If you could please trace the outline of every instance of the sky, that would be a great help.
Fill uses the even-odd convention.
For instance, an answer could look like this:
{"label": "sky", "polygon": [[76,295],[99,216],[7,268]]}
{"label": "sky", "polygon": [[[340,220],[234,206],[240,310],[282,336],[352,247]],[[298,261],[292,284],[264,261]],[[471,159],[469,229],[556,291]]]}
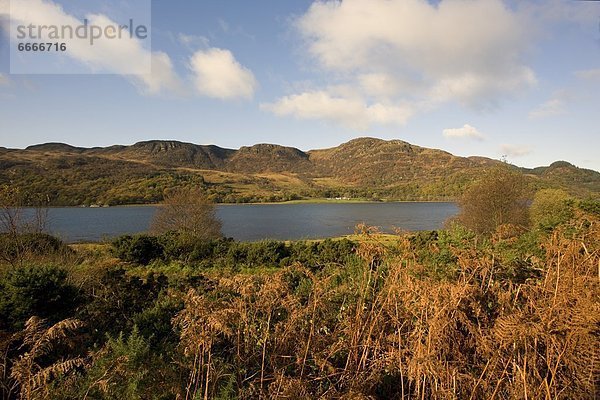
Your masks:
{"label": "sky", "polygon": [[[519,166],[534,167],[562,160],[600,172],[600,1],[410,0],[281,1],[277,0],[151,0],[151,46],[133,39],[113,46],[95,46],[91,52],[75,45],[70,48],[68,63],[83,68],[84,73],[40,74],[18,74],[10,72],[10,23],[33,17],[48,24],[87,19],[116,22],[139,4],[132,0],[107,0],[111,6],[97,8],[103,1],[75,3],[71,0],[11,0],[0,1],[0,147],[21,148],[37,143],[60,142],[86,147],[126,144],[155,139],[175,140],[233,148],[260,143],[275,143],[305,150],[332,147],[361,136],[403,140],[419,146],[439,148],[461,156],[477,155],[506,160]],[[133,74],[129,68],[139,59],[151,60],[151,69]]]}

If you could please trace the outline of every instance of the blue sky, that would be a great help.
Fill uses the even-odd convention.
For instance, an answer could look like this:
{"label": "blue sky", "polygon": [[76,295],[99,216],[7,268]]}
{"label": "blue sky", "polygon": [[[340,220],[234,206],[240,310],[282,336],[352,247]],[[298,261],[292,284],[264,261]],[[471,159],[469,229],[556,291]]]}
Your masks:
{"label": "blue sky", "polygon": [[[269,1],[152,0],[152,48],[138,51],[153,58],[152,75],[134,76],[122,73],[123,58],[109,52],[85,65],[102,62],[114,74],[50,75],[25,75],[9,74],[8,0],[0,0],[0,96],[0,146],[20,148],[42,142],[63,142],[83,147],[129,144],[148,139],[170,139],[235,148],[265,141],[307,149],[330,147],[356,137],[365,136],[404,140],[417,145],[444,149],[458,155],[506,156],[508,162],[527,167],[546,165],[556,160],[567,160],[581,167],[600,170],[600,2],[558,1],[445,0],[433,2],[422,0]],[[110,8],[83,10],[64,0],[20,0],[43,16],[56,15],[82,20],[87,12],[106,13],[106,18],[119,18]]]}

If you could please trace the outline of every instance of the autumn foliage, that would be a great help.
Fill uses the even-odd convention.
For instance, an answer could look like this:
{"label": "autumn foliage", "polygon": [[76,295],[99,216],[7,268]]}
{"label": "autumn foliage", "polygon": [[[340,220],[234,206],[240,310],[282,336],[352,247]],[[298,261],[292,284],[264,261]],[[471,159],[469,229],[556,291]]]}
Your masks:
{"label": "autumn foliage", "polygon": [[[79,258],[67,265],[69,282],[60,283],[80,290],[67,314],[46,312],[46,321],[21,313],[15,323],[1,332],[2,357],[0,389],[4,399],[460,399],[595,399],[600,391],[600,279],[600,219],[593,206],[574,207],[572,217],[549,230],[528,230],[515,225],[502,224],[486,237],[460,226],[438,231],[384,235],[364,226],[352,241],[308,243],[238,243],[228,240],[198,241],[189,256],[158,237],[163,253],[146,264],[128,258],[126,241],[116,243],[125,253],[99,254],[97,249],[77,248]],[[12,302],[34,282],[14,278],[14,272],[1,278],[0,286],[16,293],[5,299]]]}

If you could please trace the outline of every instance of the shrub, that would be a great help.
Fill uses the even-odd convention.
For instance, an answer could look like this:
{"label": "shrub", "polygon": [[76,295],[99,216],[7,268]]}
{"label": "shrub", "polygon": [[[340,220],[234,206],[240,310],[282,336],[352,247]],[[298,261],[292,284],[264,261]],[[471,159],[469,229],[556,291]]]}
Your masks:
{"label": "shrub", "polygon": [[187,235],[174,232],[170,232],[158,237],[159,242],[163,245],[165,260],[179,260],[185,262],[198,262],[214,260],[215,258],[226,257],[230,247],[235,243],[233,239],[229,238],[207,239],[200,239],[191,237]]}
{"label": "shrub", "polygon": [[288,255],[288,250],[286,247],[284,242],[269,240],[251,243],[248,246],[247,261],[248,265],[253,266],[275,267],[279,266],[280,261]]}
{"label": "shrub", "polygon": [[164,257],[164,247],[156,236],[142,235],[133,236],[127,235],[118,237],[113,241],[112,246],[113,254],[124,261],[131,262],[143,265],[148,265],[151,261]]}
{"label": "shrub", "polygon": [[589,199],[587,200],[583,200],[579,202],[578,207],[580,209],[585,212],[598,216],[600,216],[600,201],[598,200]]}
{"label": "shrub", "polygon": [[536,193],[530,208],[531,221],[533,226],[545,230],[550,230],[561,224],[566,222],[572,218],[574,214],[573,209],[573,200],[565,191],[558,189],[543,189]]}
{"label": "shrub", "polygon": [[409,240],[411,251],[416,256],[423,268],[419,270],[417,275],[422,277],[426,276],[438,280],[445,280],[454,277],[457,272],[457,258],[454,252],[454,248],[458,247],[462,247],[462,240],[455,232],[447,231],[423,231],[412,235]]}
{"label": "shrub", "polygon": [[[110,337],[102,350],[96,353],[93,365],[87,373],[86,382],[80,390],[81,394],[93,398],[122,400],[153,398],[153,390],[149,387],[153,377],[152,371],[156,369],[157,364],[150,350],[150,345],[135,328],[126,338],[121,332],[116,338]],[[96,384],[103,381],[110,382],[110,384]]]}
{"label": "shrub", "polygon": [[52,321],[57,321],[66,317],[73,311],[77,304],[77,289],[68,283],[66,271],[57,267],[47,266],[27,266],[10,270],[0,281],[0,327],[6,328],[19,329],[29,317],[34,316],[48,319]]}
{"label": "shrub", "polygon": [[325,239],[326,240],[315,242],[293,242],[289,244],[289,256],[284,261],[286,265],[290,265],[295,262],[297,262],[313,269],[318,269],[328,264],[335,263],[341,264],[347,261],[349,257],[354,256],[356,244],[348,239],[337,240]]}
{"label": "shrub", "polygon": [[88,303],[79,312],[78,318],[85,321],[89,320],[94,322],[91,330],[96,339],[100,340],[104,338],[104,333],[117,334],[122,331],[128,332],[133,326],[134,317],[152,305],[159,295],[168,285],[168,279],[163,275],[155,276],[152,272],[148,275],[145,281],[135,276],[128,276],[123,268],[114,270],[107,270],[97,283],[89,288],[88,297]]}
{"label": "shrub", "polygon": [[0,258],[14,265],[17,262],[26,260],[29,257],[40,257],[64,255],[72,252],[70,248],[59,239],[48,234],[42,233],[24,233],[20,234],[2,233],[0,236]]}
{"label": "shrub", "polygon": [[166,295],[160,295],[151,307],[145,309],[134,317],[133,321],[139,332],[155,350],[172,350],[178,342],[178,338],[170,322],[183,307],[183,302],[178,298]]}
{"label": "shrub", "polygon": [[521,284],[531,278],[538,277],[542,271],[534,267],[533,260],[542,258],[544,254],[544,250],[540,245],[540,231],[532,230],[507,238],[499,238],[494,241],[494,251],[502,267],[498,269],[498,274],[499,278]]}

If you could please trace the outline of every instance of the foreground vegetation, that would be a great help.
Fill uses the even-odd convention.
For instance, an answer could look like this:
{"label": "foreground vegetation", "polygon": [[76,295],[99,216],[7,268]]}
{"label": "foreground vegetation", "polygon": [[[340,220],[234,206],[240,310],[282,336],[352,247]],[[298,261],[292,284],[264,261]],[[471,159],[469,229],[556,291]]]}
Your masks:
{"label": "foreground vegetation", "polygon": [[[226,239],[193,239],[177,233],[120,237],[110,244],[67,246],[44,234],[1,236],[3,268],[0,280],[0,389],[3,399],[249,399],[253,398],[440,399],[592,399],[598,396],[600,379],[600,215],[598,203],[558,201],[549,205],[562,204],[560,218],[551,220],[542,212],[530,230],[504,223],[488,235],[478,235],[455,223],[444,230],[383,236],[363,226],[352,240],[241,243]],[[548,203],[537,201],[535,207],[548,207]]]}

